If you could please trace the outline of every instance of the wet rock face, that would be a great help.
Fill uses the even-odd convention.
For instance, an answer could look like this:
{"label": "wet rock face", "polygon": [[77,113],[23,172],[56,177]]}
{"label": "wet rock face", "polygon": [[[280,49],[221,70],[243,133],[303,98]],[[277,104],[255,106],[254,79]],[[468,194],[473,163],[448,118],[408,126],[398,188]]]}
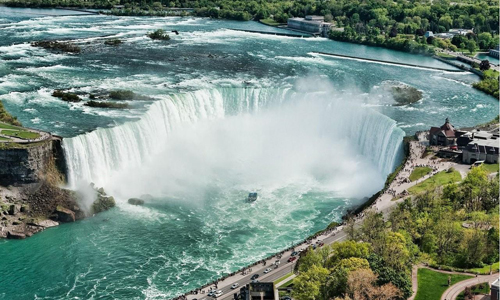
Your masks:
{"label": "wet rock face", "polygon": [[75,214],[74,212],[70,210],[63,207],[58,206],[56,209],[55,214],[54,213],[55,218],[54,219],[61,222],[75,222],[76,219]]}
{"label": "wet rock face", "polygon": [[27,183],[33,183],[38,181],[40,174],[44,174],[48,167],[49,162],[53,155],[51,140],[40,144],[31,146],[27,148],[0,149],[0,185],[8,186],[9,185],[15,185]]}
{"label": "wet rock face", "polygon": [[99,192],[97,198],[92,205],[92,212],[93,214],[101,212],[109,209],[115,206],[116,206],[116,202],[112,196],[107,196],[100,193]]}
{"label": "wet rock face", "polygon": [[26,238],[26,234],[17,232],[13,232],[9,231],[7,234],[7,238],[12,239],[24,239]]}

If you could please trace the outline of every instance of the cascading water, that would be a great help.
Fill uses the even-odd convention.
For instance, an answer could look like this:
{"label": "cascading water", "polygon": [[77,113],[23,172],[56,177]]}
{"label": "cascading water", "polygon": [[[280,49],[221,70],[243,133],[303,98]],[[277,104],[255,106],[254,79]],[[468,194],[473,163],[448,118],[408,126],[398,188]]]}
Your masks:
{"label": "cascading water", "polygon": [[[331,139],[348,139],[359,154],[371,160],[381,174],[385,176],[390,173],[401,159],[403,131],[397,127],[395,121],[370,109],[353,104],[347,104],[343,101],[328,101],[326,93],[300,93],[291,89],[245,88],[226,87],[202,90],[169,96],[153,104],[148,111],[139,121],[131,122],[111,128],[99,129],[92,132],[64,140],[64,147],[68,163],[68,175],[71,187],[75,187],[80,182],[93,182],[99,186],[106,187],[110,178],[124,170],[140,169],[146,160],[160,151],[171,133],[186,126],[190,126],[204,120],[213,120],[250,113],[255,114],[260,110],[267,108],[281,109],[291,103],[300,103],[299,111],[303,110],[304,116],[298,115],[298,119],[306,118],[313,113],[313,119],[318,122],[319,134]],[[318,112],[307,111],[307,106],[320,102]]]}

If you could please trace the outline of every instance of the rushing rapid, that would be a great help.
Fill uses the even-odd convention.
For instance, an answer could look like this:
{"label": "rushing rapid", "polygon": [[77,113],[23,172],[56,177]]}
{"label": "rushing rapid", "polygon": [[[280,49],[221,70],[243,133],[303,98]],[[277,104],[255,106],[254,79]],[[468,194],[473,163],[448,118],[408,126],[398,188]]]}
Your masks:
{"label": "rushing rapid", "polygon": [[[317,38],[312,39],[274,36],[243,32],[234,29],[283,31],[253,22],[239,22],[194,18],[159,18],[88,16],[40,17],[57,11],[0,8],[0,100],[24,125],[50,131],[62,136],[68,165],[69,187],[79,189],[93,182],[117,198],[117,207],[88,219],[52,228],[21,241],[0,241],[0,273],[9,275],[0,277],[0,299],[165,299],[192,289],[278,251],[339,220],[348,208],[358,205],[382,187],[387,176],[401,160],[403,136],[442,122],[448,116],[456,126],[468,126],[493,120],[498,111],[498,101],[470,87],[479,78],[467,73],[435,72],[317,56],[312,52],[329,52],[443,68],[450,67],[431,58]],[[148,100],[124,101],[130,108],[119,110],[84,106],[90,93],[105,94],[117,89],[126,89],[145,96]],[[54,53],[29,45],[32,40],[67,39],[82,47],[80,55]],[[416,103],[397,106],[386,86],[405,84],[421,90],[424,97]],[[159,28],[180,31],[168,42],[151,41],[144,34]],[[66,89],[81,95],[83,102],[69,103],[51,96],[54,89]],[[128,205],[127,198],[141,197],[147,201],[144,206]],[[104,39],[119,38],[124,42],[118,47],[104,46]],[[258,192],[259,200],[246,203],[249,192]]]}

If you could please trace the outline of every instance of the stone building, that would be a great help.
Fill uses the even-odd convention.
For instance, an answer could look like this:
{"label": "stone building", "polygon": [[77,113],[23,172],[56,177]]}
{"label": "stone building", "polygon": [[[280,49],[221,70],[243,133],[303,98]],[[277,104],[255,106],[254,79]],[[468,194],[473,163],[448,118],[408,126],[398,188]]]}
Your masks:
{"label": "stone building", "polygon": [[430,145],[451,146],[456,144],[456,139],[460,136],[466,132],[460,131],[455,129],[453,125],[450,123],[448,118],[446,118],[445,123],[440,127],[431,127],[429,134],[429,141]]}

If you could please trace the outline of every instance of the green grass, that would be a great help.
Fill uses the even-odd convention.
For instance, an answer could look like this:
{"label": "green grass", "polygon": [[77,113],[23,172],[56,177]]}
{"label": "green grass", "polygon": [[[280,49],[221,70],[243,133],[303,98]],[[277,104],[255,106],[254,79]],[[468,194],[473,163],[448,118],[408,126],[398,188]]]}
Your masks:
{"label": "green grass", "polygon": [[499,164],[489,164],[484,163],[481,167],[482,168],[489,174],[499,172]]}
{"label": "green grass", "polygon": [[496,78],[499,76],[499,72],[495,70],[491,69],[484,71],[483,73],[485,77]]}
{"label": "green grass", "polygon": [[293,273],[289,273],[284,276],[280,278],[275,281],[274,280],[275,285],[276,285],[285,280],[291,276],[293,275]]}
{"label": "green grass", "polygon": [[11,139],[7,138],[0,136],[0,140],[9,140]]}
{"label": "green grass", "polygon": [[448,285],[448,276],[451,276],[451,284],[450,286],[465,279],[472,278],[472,276],[466,275],[449,274],[441,273],[431,270],[424,268],[420,268],[418,271],[418,288],[415,300],[440,300],[441,296],[446,290],[449,286]]}
{"label": "green grass", "polygon": [[[489,294],[490,290],[489,283],[487,282],[484,283],[471,286],[472,293],[475,295],[484,294]],[[464,293],[466,291],[462,291],[457,297],[456,300],[465,300]],[[482,288],[479,287],[482,285]]]}
{"label": "green grass", "polygon": [[[474,273],[485,274],[489,274],[490,268],[490,267],[488,264],[487,266],[480,268],[476,268],[468,270],[469,272]],[[492,272],[498,272],[500,268],[500,263],[498,262],[497,262],[492,265]]]}
{"label": "green grass", "polygon": [[419,179],[430,173],[432,170],[432,168],[428,167],[416,167],[410,175],[409,178],[412,181],[414,181]]}
{"label": "green grass", "polygon": [[274,20],[270,18],[265,18],[267,19],[260,19],[259,21],[264,24],[271,26],[277,26],[282,25],[285,23],[281,23],[277,22]]}
{"label": "green grass", "polygon": [[293,280],[291,280],[287,282],[280,286],[280,288],[285,288],[293,285]]}
{"label": "green grass", "polygon": [[22,130],[22,128],[21,127],[15,126],[8,124],[0,122],[0,129],[7,129]]}
{"label": "green grass", "polygon": [[454,170],[449,173],[446,171],[442,171],[429,178],[418,184],[408,189],[409,192],[413,194],[418,194],[427,191],[434,191],[437,187],[461,181],[461,176],[459,172]]}
{"label": "green grass", "polygon": [[439,52],[438,51],[437,56],[444,58],[454,58],[456,57],[445,53]]}
{"label": "green grass", "polygon": [[36,132],[26,131],[24,131],[6,130],[2,130],[1,134],[8,136],[16,137],[24,139],[35,139],[41,136],[37,133]]}

